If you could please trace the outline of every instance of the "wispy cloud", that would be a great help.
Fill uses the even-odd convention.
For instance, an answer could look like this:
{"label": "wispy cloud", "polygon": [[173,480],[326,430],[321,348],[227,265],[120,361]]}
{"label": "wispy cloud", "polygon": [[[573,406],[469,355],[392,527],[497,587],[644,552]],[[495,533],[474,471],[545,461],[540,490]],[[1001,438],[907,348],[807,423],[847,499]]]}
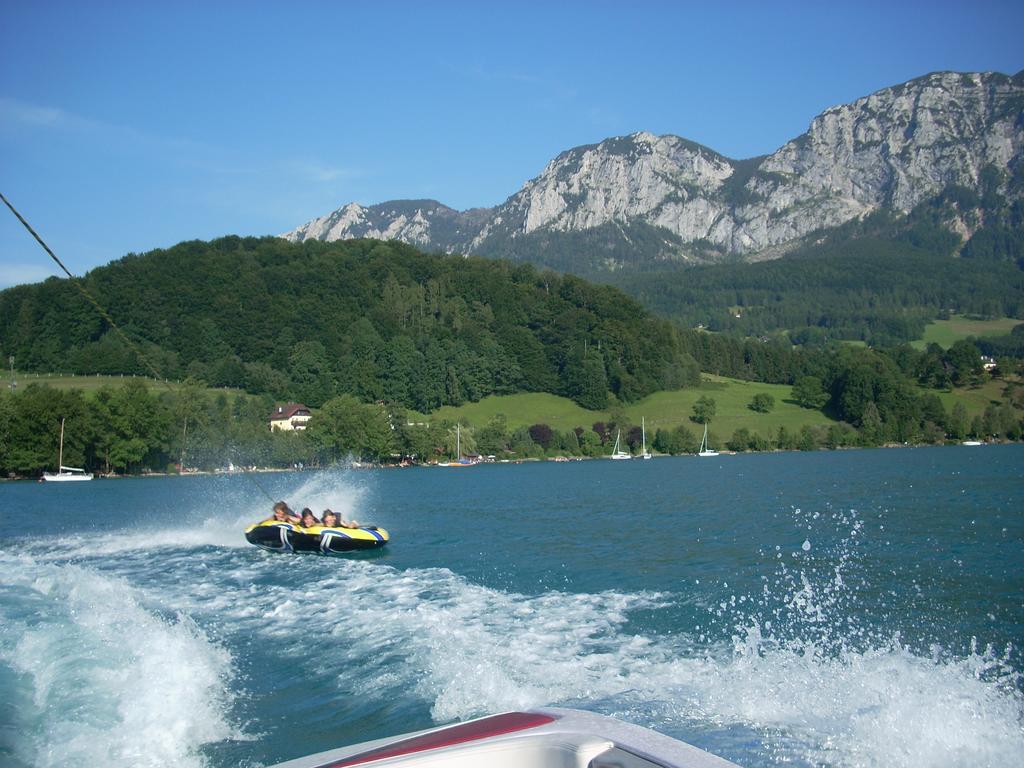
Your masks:
{"label": "wispy cloud", "polygon": [[327,183],[340,180],[349,180],[364,175],[361,171],[349,168],[338,167],[312,162],[297,162],[290,164],[289,170],[304,180],[319,183]]}
{"label": "wispy cloud", "polygon": [[29,103],[18,100],[0,97],[0,124],[18,125],[35,128],[48,127],[57,130],[84,132],[91,131],[96,132],[139,133],[130,128],[109,124],[73,113],[57,107]]}
{"label": "wispy cloud", "polygon": [[551,99],[561,102],[574,101],[579,95],[577,88],[566,84],[557,78],[529,73],[524,71],[498,68],[483,64],[451,61],[439,62],[440,67],[448,72],[453,77],[467,79],[492,85],[502,85],[525,86],[538,97],[543,100]]}
{"label": "wispy cloud", "polygon": [[40,282],[49,277],[57,274],[57,270],[35,264],[0,264],[0,289],[16,285]]}
{"label": "wispy cloud", "polygon": [[308,159],[282,159],[277,161],[267,157],[255,160],[228,148],[222,148],[191,139],[158,134],[139,129],[133,126],[100,120],[70,112],[61,108],[29,103],[0,96],[0,127],[18,127],[37,130],[45,129],[83,136],[118,154],[142,152],[187,167],[199,169],[221,177],[284,175],[312,184],[325,184],[365,177],[365,171]]}
{"label": "wispy cloud", "polygon": [[44,107],[23,103],[12,99],[0,98],[0,123],[7,123],[31,126],[55,126],[67,121],[67,113],[57,108]]}
{"label": "wispy cloud", "polygon": [[97,141],[119,153],[140,151],[158,153],[162,157],[173,156],[184,162],[190,162],[208,166],[211,160],[224,156],[223,150],[191,139],[158,134],[139,129],[133,126],[101,120],[67,111],[59,107],[29,103],[13,99],[0,97],[0,126],[17,126],[36,129],[41,128],[87,137],[91,141]]}

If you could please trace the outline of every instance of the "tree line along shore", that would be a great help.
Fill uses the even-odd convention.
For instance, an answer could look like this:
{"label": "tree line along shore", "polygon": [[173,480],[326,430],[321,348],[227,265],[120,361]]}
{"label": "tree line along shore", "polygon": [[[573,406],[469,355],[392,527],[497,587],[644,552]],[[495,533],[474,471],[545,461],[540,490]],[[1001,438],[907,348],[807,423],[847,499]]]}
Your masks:
{"label": "tree line along shore", "polygon": [[[616,438],[635,453],[647,424],[647,446],[660,453],[692,453],[706,422],[717,449],[787,450],[1021,438],[1024,323],[998,325],[998,337],[907,344],[936,312],[957,319],[966,308],[1010,319],[1022,313],[1019,265],[998,261],[966,271],[978,277],[951,293],[936,293],[925,307],[919,294],[902,288],[882,300],[867,282],[866,253],[842,262],[847,298],[868,312],[881,300],[895,317],[919,306],[909,326],[874,317],[871,334],[816,308],[831,305],[833,299],[791,294],[794,274],[818,274],[815,285],[833,282],[831,267],[808,256],[794,265],[732,267],[688,274],[722,290],[696,293],[692,301],[728,306],[734,320],[764,316],[766,295],[724,289],[741,272],[756,284],[770,271],[768,285],[789,303],[772,324],[715,332],[654,315],[619,289],[524,264],[431,254],[394,242],[290,243],[274,238],[225,238],[124,257],[81,278],[81,285],[108,313],[103,318],[70,281],[50,280],[0,291],[0,347],[10,362],[35,377],[0,393],[0,476],[31,477],[56,466],[61,419],[67,424],[63,463],[104,474],[204,470],[230,466],[325,466],[348,457],[373,463],[431,462],[468,453],[511,459],[607,455]],[[931,269],[950,271],[949,255],[935,251],[915,261],[886,257],[903,277],[884,280],[904,287]],[[283,403],[301,403],[311,410],[307,430],[271,431],[268,416]],[[802,302],[808,328],[790,327]],[[72,379],[42,376],[58,369],[76,374]]]}
{"label": "tree line along shore", "polygon": [[107,475],[213,472],[234,468],[282,469],[322,467],[349,460],[379,466],[445,461],[471,455],[513,461],[553,458],[598,458],[609,455],[617,436],[625,449],[637,455],[643,442],[656,454],[695,454],[706,422],[713,446],[724,451],[818,450],[903,444],[938,444],[968,440],[1020,440],[1024,434],[1024,385],[1019,376],[993,376],[979,370],[966,373],[962,387],[939,391],[916,386],[884,367],[870,366],[832,381],[806,375],[791,385],[767,384],[708,375],[695,387],[659,392],[630,405],[613,401],[605,411],[588,411],[567,399],[541,393],[495,397],[425,415],[385,402],[363,402],[351,394],[337,395],[313,410],[306,430],[272,431],[267,422],[276,405],[273,397],[213,390],[191,380],[172,388],[136,377],[87,389],[32,383],[15,391],[0,391],[0,476],[25,479],[56,468],[61,418],[65,420],[64,463]]}

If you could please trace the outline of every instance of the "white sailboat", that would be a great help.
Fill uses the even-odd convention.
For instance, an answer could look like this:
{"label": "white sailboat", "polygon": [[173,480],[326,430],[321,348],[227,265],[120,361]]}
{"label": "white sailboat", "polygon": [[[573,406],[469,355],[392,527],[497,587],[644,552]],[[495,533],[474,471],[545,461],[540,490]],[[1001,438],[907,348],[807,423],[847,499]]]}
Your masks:
{"label": "white sailboat", "polygon": [[632,458],[631,454],[620,449],[620,442],[621,430],[617,431],[617,435],[612,454],[611,454],[610,458],[614,460],[627,460]]}
{"label": "white sailboat", "polygon": [[646,418],[642,417],[642,450],[641,459],[647,460],[652,458],[652,454],[647,450],[646,445],[646,440],[645,419]]}
{"label": "white sailboat", "polygon": [[704,432],[699,451],[697,456],[704,457],[710,457],[719,456],[718,452],[710,449],[708,442],[708,425],[706,421],[704,427]]}
{"label": "white sailboat", "polygon": [[88,481],[93,479],[93,474],[85,472],[85,470],[80,468],[68,467],[63,465],[63,451],[64,429],[65,421],[62,417],[61,424],[60,443],[58,465],[58,473],[43,472],[42,480],[48,482],[61,482]]}
{"label": "white sailboat", "polygon": [[448,467],[462,467],[474,465],[476,462],[470,459],[461,457],[461,424],[457,422],[457,430],[456,461],[450,462],[439,462],[437,466]]}

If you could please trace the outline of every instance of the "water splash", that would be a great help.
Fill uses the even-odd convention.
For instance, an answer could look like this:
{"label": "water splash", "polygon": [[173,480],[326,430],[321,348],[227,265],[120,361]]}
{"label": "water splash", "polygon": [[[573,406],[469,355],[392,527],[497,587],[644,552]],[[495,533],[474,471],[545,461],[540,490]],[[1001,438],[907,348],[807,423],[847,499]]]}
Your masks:
{"label": "water splash", "polygon": [[795,509],[798,527],[834,526],[842,532],[832,545],[820,547],[817,557],[810,557],[810,538],[786,560],[774,552],[777,565],[774,578],[766,577],[760,595],[733,596],[714,607],[710,623],[731,631],[731,656],[719,656],[715,684],[702,692],[706,708],[725,721],[754,725],[765,733],[764,748],[772,761],[814,764],[898,766],[1003,765],[1024,754],[1024,703],[1012,645],[1000,652],[971,640],[969,652],[962,655],[933,642],[925,653],[903,640],[897,621],[887,614],[880,621],[864,597],[875,590],[859,558],[866,525],[855,510],[808,516]]}
{"label": "water splash", "polygon": [[310,637],[338,652],[311,662],[298,675],[335,682],[337,703],[420,699],[438,723],[503,710],[554,704],[583,706],[654,727],[741,762],[865,766],[1005,765],[1024,752],[1023,705],[1010,656],[985,647],[960,658],[938,650],[934,656],[917,654],[895,636],[883,643],[857,636],[850,642],[831,638],[829,607],[841,599],[820,597],[848,582],[835,576],[819,591],[812,575],[789,572],[795,588],[781,601],[799,618],[789,631],[770,629],[753,617],[752,601],[736,602],[752,611],[734,615],[743,628],[732,644],[710,645],[686,633],[655,635],[631,632],[630,616],[641,611],[675,611],[673,596],[664,593],[520,594],[480,587],[445,569],[398,570],[372,563],[267,557],[236,570],[230,582],[244,585],[266,579],[266,569],[289,571],[289,586],[273,584],[257,590],[210,588],[185,608],[227,617],[236,630],[266,638],[287,659],[306,657]]}
{"label": "water splash", "polygon": [[227,718],[231,703],[231,657],[185,615],[164,618],[147,609],[142,595],[123,581],[81,567],[40,564],[29,557],[0,556],[7,583],[0,591],[3,619],[0,631],[0,660],[14,675],[18,685],[7,693],[20,699],[14,731],[24,736],[8,747],[17,759],[34,766],[172,766],[176,768],[200,768],[207,764],[198,749],[202,744],[244,736]]}
{"label": "water splash", "polygon": [[[21,548],[37,557],[52,560],[119,555],[130,552],[163,552],[189,550],[204,546],[237,548],[250,546],[241,533],[247,526],[270,516],[273,503],[253,486],[234,484],[186,501],[176,515],[159,515],[159,523],[148,522],[148,516],[131,513],[122,516],[130,521],[128,527],[119,527],[120,516],[112,516],[109,527],[94,533],[81,532],[72,537],[26,539],[19,542]],[[362,518],[369,493],[365,476],[340,467],[334,470],[283,476],[294,481],[288,486],[276,485],[276,489],[295,510],[309,505],[318,515],[325,508],[332,508],[346,519]]]}

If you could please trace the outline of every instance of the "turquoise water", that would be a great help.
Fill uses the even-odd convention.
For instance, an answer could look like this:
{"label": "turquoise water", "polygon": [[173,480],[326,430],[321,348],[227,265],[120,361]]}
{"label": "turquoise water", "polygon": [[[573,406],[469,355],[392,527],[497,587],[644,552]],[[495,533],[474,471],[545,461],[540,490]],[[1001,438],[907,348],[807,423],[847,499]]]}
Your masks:
{"label": "turquoise water", "polygon": [[587,462],[258,475],[258,484],[295,506],[328,507],[390,529],[393,541],[380,553],[334,558],[269,554],[246,544],[241,529],[267,513],[270,502],[249,476],[156,478],[63,485],[16,483],[0,484],[0,766],[260,766],[344,744],[504,710],[552,704],[590,709],[652,727],[748,766],[999,766],[1024,762],[1024,688],[1019,647],[1024,635],[1024,446],[986,446]]}

